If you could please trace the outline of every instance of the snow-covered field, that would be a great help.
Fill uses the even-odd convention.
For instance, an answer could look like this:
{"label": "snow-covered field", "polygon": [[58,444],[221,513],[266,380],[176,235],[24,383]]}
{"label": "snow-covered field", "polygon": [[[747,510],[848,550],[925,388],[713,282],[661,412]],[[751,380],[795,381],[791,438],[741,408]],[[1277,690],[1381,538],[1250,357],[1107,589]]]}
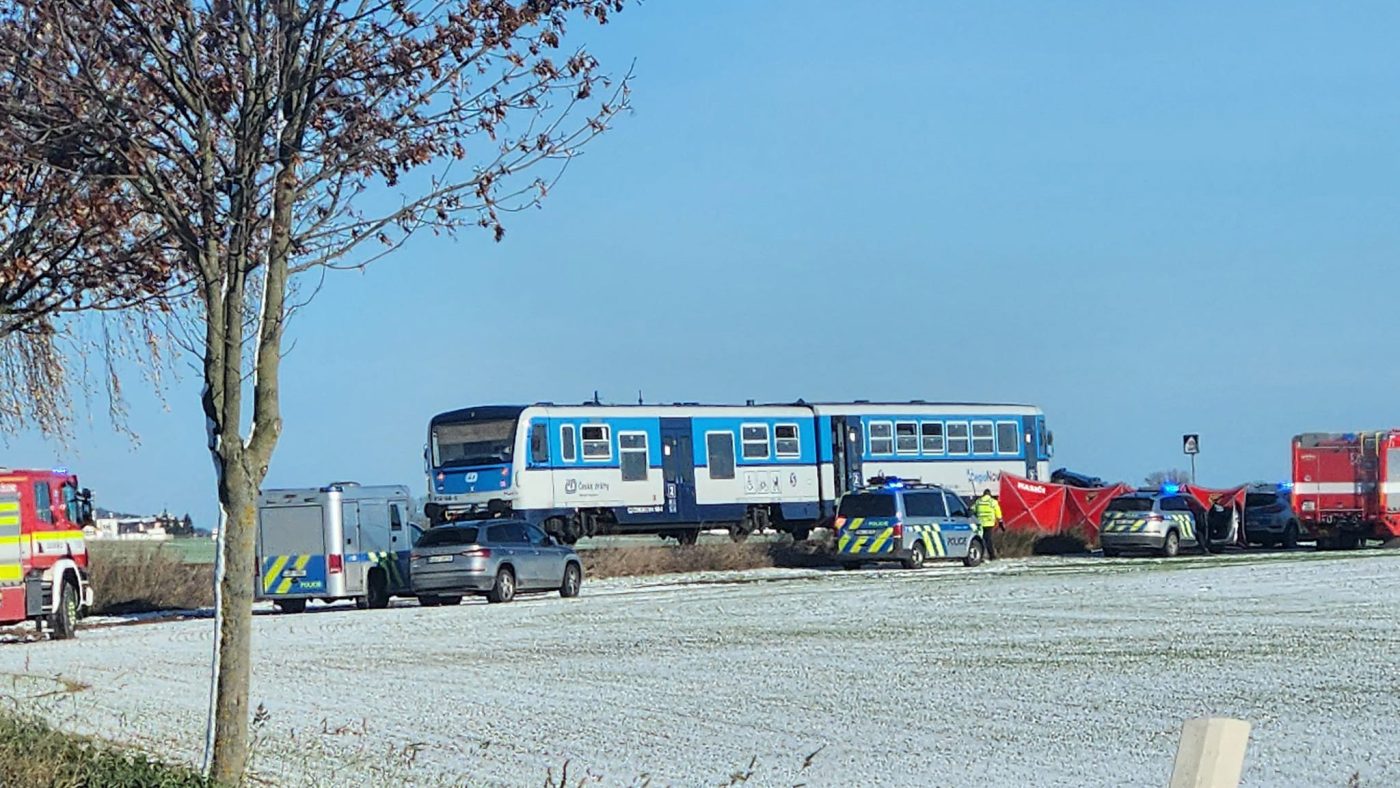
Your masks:
{"label": "snow-covered field", "polygon": [[[747,785],[1166,785],[1182,720],[1201,715],[1236,716],[1255,724],[1244,776],[1248,785],[1344,786],[1355,771],[1366,785],[1400,785],[1400,556],[1389,551],[1359,555],[1301,553],[1162,561],[1055,560],[1003,561],[983,568],[841,572],[773,570],[587,584],[582,598],[538,597],[499,607],[473,601],[454,608],[343,609],[257,617],[254,702],[267,710],[257,729],[256,769],[265,781],[291,785],[541,785],[567,762],[571,781],[594,774],[606,785],[719,785],[748,774]],[[155,752],[197,760],[202,750],[212,625],[208,619],[87,629],[77,641],[0,646],[0,691],[46,707],[65,728],[139,744]]]}

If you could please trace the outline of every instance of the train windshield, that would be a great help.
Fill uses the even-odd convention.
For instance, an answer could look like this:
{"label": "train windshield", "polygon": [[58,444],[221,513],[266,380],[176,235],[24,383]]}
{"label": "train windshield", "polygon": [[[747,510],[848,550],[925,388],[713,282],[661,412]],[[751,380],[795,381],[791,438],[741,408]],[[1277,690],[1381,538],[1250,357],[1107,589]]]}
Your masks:
{"label": "train windshield", "polygon": [[438,424],[432,428],[432,450],[434,467],[490,465],[510,463],[513,449],[517,420],[510,418],[506,419],[474,420],[465,422]]}

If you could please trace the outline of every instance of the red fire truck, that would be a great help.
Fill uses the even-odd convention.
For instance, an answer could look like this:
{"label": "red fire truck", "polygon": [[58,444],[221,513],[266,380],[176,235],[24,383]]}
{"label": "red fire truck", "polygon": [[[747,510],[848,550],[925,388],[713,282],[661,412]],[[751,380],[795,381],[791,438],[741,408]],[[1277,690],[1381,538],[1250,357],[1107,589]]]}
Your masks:
{"label": "red fire truck", "polygon": [[62,470],[22,470],[0,469],[0,626],[34,620],[55,639],[72,638],[76,622],[86,607],[91,606],[92,592],[87,580],[88,555],[82,527],[92,522],[91,492],[79,488],[77,477]]}
{"label": "red fire truck", "polygon": [[1293,439],[1293,505],[1299,520],[1316,539],[1319,549],[1352,549],[1369,539],[1387,540],[1400,537],[1400,429],[1376,432],[1300,434]]}

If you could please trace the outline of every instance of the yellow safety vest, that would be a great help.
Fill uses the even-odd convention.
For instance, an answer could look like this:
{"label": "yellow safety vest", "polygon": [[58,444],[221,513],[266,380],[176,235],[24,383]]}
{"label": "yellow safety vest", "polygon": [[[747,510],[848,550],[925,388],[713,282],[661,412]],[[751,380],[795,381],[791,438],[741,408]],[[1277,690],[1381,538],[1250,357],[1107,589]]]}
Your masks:
{"label": "yellow safety vest", "polygon": [[999,503],[993,498],[989,496],[981,496],[975,500],[972,509],[974,514],[982,528],[987,529],[994,527],[1002,515]]}

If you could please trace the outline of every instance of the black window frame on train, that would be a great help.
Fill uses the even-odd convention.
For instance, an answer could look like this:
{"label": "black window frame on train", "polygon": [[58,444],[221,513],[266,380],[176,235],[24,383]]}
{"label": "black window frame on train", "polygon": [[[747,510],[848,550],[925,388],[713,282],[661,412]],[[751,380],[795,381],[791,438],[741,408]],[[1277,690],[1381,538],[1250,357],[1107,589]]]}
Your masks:
{"label": "black window frame on train", "polygon": [[[705,437],[707,469],[712,480],[731,480],[736,478],[735,435],[729,431],[711,431],[706,433]],[[724,440],[723,451],[720,456],[722,472],[716,473],[716,447],[713,441],[718,438]]]}
{"label": "black window frame on train", "polygon": [[[1003,419],[995,421],[995,446],[997,455],[1012,456],[1020,454],[1021,446],[1023,442],[1021,426],[1019,420],[1012,420]],[[1003,446],[1003,429],[1010,427],[1010,448]]]}
{"label": "black window frame on train", "polygon": [[[966,456],[971,454],[971,439],[969,422],[965,420],[950,420],[945,423],[945,445],[947,449],[947,454],[953,456]],[[955,450],[954,441],[960,441],[963,447],[961,451]],[[954,435],[954,428],[961,428],[962,433],[960,437]]]}
{"label": "black window frame on train", "polygon": [[[643,431],[623,431],[618,433],[619,466],[622,482],[645,481],[648,477],[650,464],[649,455],[649,441],[647,433]],[[637,439],[640,439],[640,445],[637,445]],[[640,459],[640,466],[636,464]]]}
{"label": "black window frame on train", "polygon": [[[800,426],[795,423],[785,422],[773,425],[774,457],[781,459],[792,459],[801,457]],[[785,430],[791,430],[791,435],[786,437],[781,433]]]}

